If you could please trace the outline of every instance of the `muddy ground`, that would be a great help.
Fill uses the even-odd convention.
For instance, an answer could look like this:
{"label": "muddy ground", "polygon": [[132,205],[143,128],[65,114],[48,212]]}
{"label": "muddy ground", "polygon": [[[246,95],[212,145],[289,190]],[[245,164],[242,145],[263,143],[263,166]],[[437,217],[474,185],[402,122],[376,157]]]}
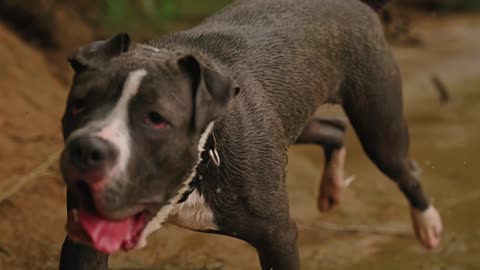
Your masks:
{"label": "muddy ground", "polygon": [[[315,200],[324,157],[319,148],[304,146],[291,148],[288,181],[292,215],[299,223],[302,269],[384,269],[465,270],[480,269],[480,192],[477,178],[480,156],[480,15],[471,14],[451,17],[430,17],[414,21],[413,33],[423,41],[420,47],[394,48],[405,79],[406,115],[410,126],[411,140],[411,155],[421,167],[424,186],[443,215],[445,226],[445,233],[442,246],[434,251],[427,252],[416,242],[411,231],[406,202],[394,186],[365,157],[351,128],[349,128],[347,170],[357,178],[344,194],[343,204],[331,213],[321,214],[315,209]],[[56,269],[60,247],[64,236],[65,210],[64,187],[58,174],[58,165],[41,167],[62,145],[59,122],[68,86],[53,76],[51,59],[41,51],[22,41],[5,26],[0,25],[0,193],[0,211],[0,269]],[[150,238],[150,246],[140,251],[112,256],[111,269],[258,269],[256,255],[253,249],[243,242],[225,237],[202,234],[171,227],[163,229]],[[450,104],[441,105],[430,78],[435,73],[447,86],[452,97]],[[343,115],[339,108],[332,106],[321,109],[320,113],[331,115]],[[24,182],[28,183],[17,191],[15,187]]]}

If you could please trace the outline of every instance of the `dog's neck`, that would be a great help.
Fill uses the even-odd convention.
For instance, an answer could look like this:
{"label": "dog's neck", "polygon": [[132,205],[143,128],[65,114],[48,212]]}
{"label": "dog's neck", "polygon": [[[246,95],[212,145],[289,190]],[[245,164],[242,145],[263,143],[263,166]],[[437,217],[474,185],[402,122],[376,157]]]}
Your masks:
{"label": "dog's neck", "polygon": [[219,167],[220,164],[217,165],[213,159],[216,158],[209,155],[210,151],[216,152],[216,142],[215,137],[213,130],[209,135],[203,151],[201,154],[201,160],[196,169],[195,175],[193,179],[189,184],[189,189],[183,193],[180,199],[177,204],[185,202],[188,198],[190,194],[197,190],[201,194],[200,186],[201,188],[201,182],[204,177],[207,170],[215,167]]}

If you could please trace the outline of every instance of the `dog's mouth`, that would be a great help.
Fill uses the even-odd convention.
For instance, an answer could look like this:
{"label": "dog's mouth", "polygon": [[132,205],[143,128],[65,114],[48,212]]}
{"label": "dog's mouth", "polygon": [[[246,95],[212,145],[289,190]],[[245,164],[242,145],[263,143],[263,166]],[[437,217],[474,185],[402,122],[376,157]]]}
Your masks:
{"label": "dog's mouth", "polygon": [[82,242],[92,246],[97,250],[109,254],[122,250],[128,251],[136,247],[139,241],[141,235],[152,215],[146,210],[122,220],[110,220],[102,217],[95,213],[80,209],[71,209],[68,216],[67,230],[69,236],[72,240]]}

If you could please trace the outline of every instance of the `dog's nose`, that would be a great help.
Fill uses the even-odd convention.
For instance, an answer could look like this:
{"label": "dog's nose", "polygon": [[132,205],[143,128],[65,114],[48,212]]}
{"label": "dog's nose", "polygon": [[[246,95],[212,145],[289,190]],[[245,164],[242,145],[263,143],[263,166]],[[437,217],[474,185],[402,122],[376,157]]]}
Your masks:
{"label": "dog's nose", "polygon": [[87,136],[83,136],[74,139],[70,142],[68,146],[69,156],[71,162],[73,166],[80,170],[87,170],[85,171],[100,169],[104,168],[115,161],[116,157],[116,152],[114,146],[109,142],[103,139],[98,137]]}

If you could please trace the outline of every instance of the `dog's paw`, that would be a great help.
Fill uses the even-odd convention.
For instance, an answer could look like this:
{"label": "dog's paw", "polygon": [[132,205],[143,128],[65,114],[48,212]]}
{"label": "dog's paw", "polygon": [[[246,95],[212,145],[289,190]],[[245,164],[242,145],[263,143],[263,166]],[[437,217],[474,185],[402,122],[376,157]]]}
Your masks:
{"label": "dog's paw", "polygon": [[443,227],[441,218],[437,210],[432,206],[423,211],[418,210],[412,207],[411,208],[411,213],[414,229],[417,237],[420,241],[426,248],[431,249],[438,247],[440,243]]}
{"label": "dog's paw", "polygon": [[355,180],[355,176],[353,175],[345,179],[341,182],[337,181],[338,182],[330,182],[328,186],[322,186],[320,192],[318,199],[318,207],[319,211],[324,212],[330,211],[334,207],[340,203],[342,190],[347,187]]}
{"label": "dog's paw", "polygon": [[329,194],[323,193],[321,193],[318,198],[317,205],[319,211],[321,212],[325,212],[329,211],[334,208],[334,207],[340,203],[341,195],[341,187],[333,187],[329,189],[331,190],[327,193]]}

